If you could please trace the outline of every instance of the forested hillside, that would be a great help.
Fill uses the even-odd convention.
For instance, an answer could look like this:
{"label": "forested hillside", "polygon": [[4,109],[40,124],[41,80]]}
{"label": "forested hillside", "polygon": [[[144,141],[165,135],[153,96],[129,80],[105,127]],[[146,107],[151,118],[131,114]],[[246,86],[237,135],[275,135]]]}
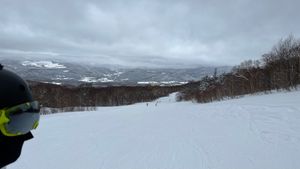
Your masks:
{"label": "forested hillside", "polygon": [[152,101],[163,96],[165,96],[173,92],[180,90],[181,86],[122,86],[100,87],[94,87],[90,84],[87,84],[75,87],[76,86],[64,86],[44,83],[34,82],[29,82],[33,93],[34,98],[39,101],[43,107],[52,108],[59,108],[54,111],[72,111],[76,110],[94,109],[90,107],[103,106],[114,106],[127,105],[139,102],[145,102]]}
{"label": "forested hillside", "polygon": [[300,40],[295,38],[292,35],[287,38],[279,41],[270,52],[263,55],[260,60],[248,60],[233,68],[231,72],[218,76],[216,75],[211,77],[207,76],[200,81],[195,82],[188,84],[184,91],[180,94],[179,100],[192,100],[203,103],[226,98],[233,98],[237,96],[259,92],[265,92],[276,89],[284,89],[289,90],[296,87],[300,82]]}

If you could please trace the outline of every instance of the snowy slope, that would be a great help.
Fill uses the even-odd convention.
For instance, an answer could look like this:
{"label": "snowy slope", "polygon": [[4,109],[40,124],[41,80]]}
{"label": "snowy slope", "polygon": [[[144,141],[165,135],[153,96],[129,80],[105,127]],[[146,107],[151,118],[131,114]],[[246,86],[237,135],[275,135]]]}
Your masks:
{"label": "snowy slope", "polygon": [[20,160],[7,168],[12,169],[296,169],[300,168],[300,91],[286,93],[279,93],[267,95],[245,97],[245,98],[207,104],[196,104],[188,102],[175,103],[173,95],[148,104],[142,103],[129,106],[99,108],[98,112],[83,112],[44,116],[41,120],[41,124],[38,130],[34,132],[35,138],[25,144],[24,150]]}

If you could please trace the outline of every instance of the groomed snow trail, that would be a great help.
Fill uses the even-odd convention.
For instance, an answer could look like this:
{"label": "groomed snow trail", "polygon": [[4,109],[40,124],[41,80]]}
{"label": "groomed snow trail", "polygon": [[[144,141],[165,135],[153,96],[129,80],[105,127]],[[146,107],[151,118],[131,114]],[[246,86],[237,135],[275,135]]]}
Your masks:
{"label": "groomed snow trail", "polygon": [[175,102],[173,95],[148,104],[142,103],[128,106],[114,107],[101,107],[95,112],[78,112],[43,116],[38,130],[34,131],[35,138],[25,144],[21,159],[7,168],[12,169],[295,169],[300,168],[300,91],[286,93],[280,93],[257,96],[248,96],[244,98],[206,104],[197,104],[189,102]]}

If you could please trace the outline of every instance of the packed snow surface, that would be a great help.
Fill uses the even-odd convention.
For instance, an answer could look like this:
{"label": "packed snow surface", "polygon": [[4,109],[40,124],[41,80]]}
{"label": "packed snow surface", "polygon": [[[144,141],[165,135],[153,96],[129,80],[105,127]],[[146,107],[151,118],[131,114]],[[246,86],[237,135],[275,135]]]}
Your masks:
{"label": "packed snow surface", "polygon": [[279,93],[266,95],[248,96],[243,98],[206,104],[199,104],[188,102],[174,102],[174,95],[160,99],[154,102],[117,107],[101,107],[95,112],[84,112],[47,115],[42,117],[38,130],[34,131],[35,138],[25,143],[21,159],[7,168],[12,169],[296,169],[300,168],[300,91],[295,92]]}

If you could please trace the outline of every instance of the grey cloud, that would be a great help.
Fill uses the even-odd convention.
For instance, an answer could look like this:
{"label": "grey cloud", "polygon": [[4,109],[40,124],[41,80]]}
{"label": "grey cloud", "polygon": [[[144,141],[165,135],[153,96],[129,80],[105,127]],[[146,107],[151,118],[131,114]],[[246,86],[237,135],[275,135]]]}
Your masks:
{"label": "grey cloud", "polygon": [[205,1],[201,0],[168,0],[164,1],[154,0],[149,1],[143,0],[130,0],[126,1],[116,0],[67,0],[63,1],[57,0],[47,0],[43,1],[37,0],[24,1],[20,0],[1,0],[0,5],[0,57],[23,55],[35,57],[62,59],[110,64],[117,64],[133,66],[194,66],[204,64],[236,64],[246,59],[252,59],[259,58],[261,54],[268,51],[281,38],[292,33],[299,38],[300,32],[300,24],[297,19],[299,2],[295,0],[278,1],[280,0],[267,0],[256,1],[248,0],[230,0],[226,1],[216,0]]}

